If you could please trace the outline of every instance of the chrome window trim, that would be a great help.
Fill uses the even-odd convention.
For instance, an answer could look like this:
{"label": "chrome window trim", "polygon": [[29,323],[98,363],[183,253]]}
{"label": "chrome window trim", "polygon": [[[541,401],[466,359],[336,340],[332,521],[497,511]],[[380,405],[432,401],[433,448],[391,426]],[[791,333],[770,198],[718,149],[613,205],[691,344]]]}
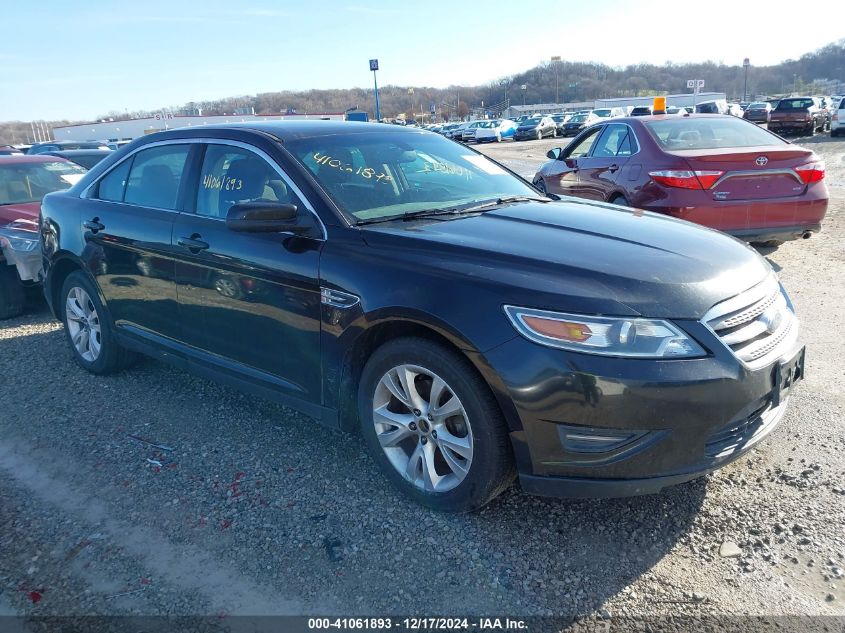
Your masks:
{"label": "chrome window trim", "polygon": [[[136,148],[111,167],[83,190],[80,194],[80,198],[100,200],[92,197],[93,188],[97,185],[114,170],[141,151],[159,146],[172,145],[209,144],[226,145],[240,148],[254,153],[267,162],[279,175],[285,183],[300,199],[308,210],[316,219],[322,233],[321,241],[325,241],[329,238],[325,224],[315,210],[309,199],[303,194],[301,190],[281,168],[267,153],[251,144],[236,140],[201,137],[203,138],[173,139],[167,139],[146,144]],[[101,200],[114,204],[123,204],[138,208],[149,208],[179,214],[190,215],[223,221],[225,218],[215,218],[195,213],[169,209],[163,209],[152,207],[145,207],[121,201]]]}

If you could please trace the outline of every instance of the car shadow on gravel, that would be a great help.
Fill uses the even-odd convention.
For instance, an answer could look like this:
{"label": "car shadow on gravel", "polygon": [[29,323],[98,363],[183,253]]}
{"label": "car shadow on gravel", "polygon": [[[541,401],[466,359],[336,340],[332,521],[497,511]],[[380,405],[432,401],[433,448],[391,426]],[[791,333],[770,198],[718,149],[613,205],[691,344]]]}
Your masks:
{"label": "car shadow on gravel", "polygon": [[[392,488],[367,456],[361,437],[328,430],[296,412],[190,375],[155,360],[145,360],[117,376],[95,377],[74,366],[63,338],[45,309],[35,318],[13,320],[21,335],[0,340],[0,366],[8,375],[0,387],[0,401],[13,396],[28,406],[12,409],[0,424],[1,441],[39,448],[33,459],[50,477],[76,491],[90,490],[116,520],[132,525],[142,517],[154,517],[157,538],[202,549],[217,560],[230,561],[249,581],[281,595],[300,599],[322,613],[506,614],[572,616],[592,611],[654,569],[670,551],[700,545],[688,535],[705,499],[706,482],[700,479],[650,496],[599,500],[564,500],[528,496],[515,484],[481,511],[463,516],[435,513],[414,503]],[[64,394],[86,393],[87,416],[68,409]],[[162,584],[175,583],[166,570],[155,570]],[[49,332],[27,333],[32,326],[49,328]],[[115,546],[121,546],[120,534],[112,534]],[[17,361],[28,357],[26,372]],[[693,591],[696,587],[677,587],[677,592]],[[67,460],[68,455],[86,456],[81,460]]]}

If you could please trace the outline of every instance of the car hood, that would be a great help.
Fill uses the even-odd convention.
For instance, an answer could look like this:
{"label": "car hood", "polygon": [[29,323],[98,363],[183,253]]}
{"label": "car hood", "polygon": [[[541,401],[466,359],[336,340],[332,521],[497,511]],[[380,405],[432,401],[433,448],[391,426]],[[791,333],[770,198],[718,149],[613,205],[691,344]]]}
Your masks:
{"label": "car hood", "polygon": [[710,307],[757,284],[772,272],[768,263],[749,246],[725,234],[662,215],[600,204],[568,200],[550,203],[515,203],[481,214],[451,219],[431,219],[370,225],[363,232],[368,245],[384,251],[383,257],[410,260],[417,266],[442,269],[444,280],[459,274],[478,286],[484,285],[501,297],[501,302],[540,308],[609,315],[638,315],[663,318],[700,319]]}
{"label": "car hood", "polygon": [[28,220],[37,222],[40,211],[40,202],[33,202],[31,203],[23,203],[4,205],[0,205],[0,226],[5,226],[17,220]]}

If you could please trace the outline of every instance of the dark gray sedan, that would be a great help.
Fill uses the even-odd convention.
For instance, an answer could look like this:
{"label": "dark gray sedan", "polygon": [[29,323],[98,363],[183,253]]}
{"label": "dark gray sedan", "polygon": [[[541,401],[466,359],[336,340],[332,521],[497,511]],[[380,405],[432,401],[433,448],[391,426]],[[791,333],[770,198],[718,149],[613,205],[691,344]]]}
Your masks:
{"label": "dark gray sedan", "polygon": [[541,139],[545,137],[557,137],[557,125],[551,117],[545,116],[540,117],[532,117],[527,119],[520,123],[514,135],[514,140]]}

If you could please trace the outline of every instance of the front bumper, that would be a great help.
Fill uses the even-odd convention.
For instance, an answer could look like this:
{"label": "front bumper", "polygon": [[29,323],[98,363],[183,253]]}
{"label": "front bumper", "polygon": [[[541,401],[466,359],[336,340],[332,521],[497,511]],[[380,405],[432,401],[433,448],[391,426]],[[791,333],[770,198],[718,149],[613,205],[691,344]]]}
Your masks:
{"label": "front bumper", "polygon": [[0,265],[11,265],[16,267],[18,274],[22,282],[40,282],[43,275],[42,270],[42,260],[40,248],[30,251],[22,251],[16,250],[8,246],[4,247],[0,244]]}
{"label": "front bumper", "polygon": [[[518,337],[484,355],[506,393],[499,396],[509,402],[505,407],[521,482],[527,492],[549,496],[586,497],[624,496],[653,493],[665,487],[699,477],[738,458],[771,432],[783,416],[788,402],[774,396],[780,360],[760,370],[747,369],[728,348],[712,343],[712,355],[701,359],[655,361],[591,356],[542,347]],[[682,327],[700,341],[713,342],[713,334],[699,321],[684,321]],[[796,346],[781,357],[790,358],[799,350]]]}

